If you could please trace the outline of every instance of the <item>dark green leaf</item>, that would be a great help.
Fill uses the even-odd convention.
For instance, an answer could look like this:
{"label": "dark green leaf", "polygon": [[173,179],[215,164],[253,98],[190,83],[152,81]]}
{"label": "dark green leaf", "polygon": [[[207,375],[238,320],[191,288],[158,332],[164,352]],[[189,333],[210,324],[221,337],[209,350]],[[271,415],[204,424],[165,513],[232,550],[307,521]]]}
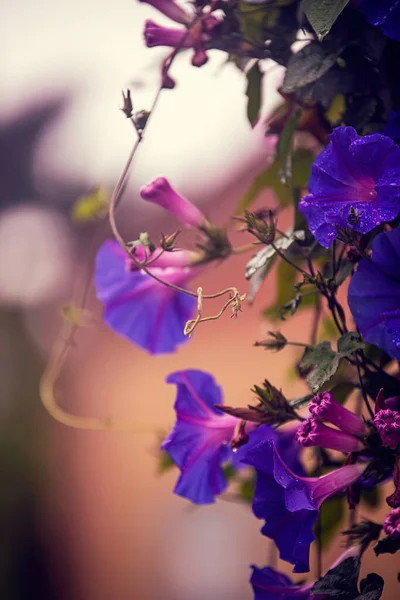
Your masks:
{"label": "dark green leaf", "polygon": [[317,392],[325,382],[327,382],[336,371],[338,367],[340,359],[337,353],[332,350],[330,342],[325,341],[312,348],[306,348],[300,363],[300,369],[306,372],[308,368],[313,367],[311,371],[307,376],[307,380],[313,392]]}
{"label": "dark green leaf", "polygon": [[362,579],[360,583],[360,595],[354,600],[379,600],[382,594],[384,585],[384,581],[382,577],[375,573],[369,573],[366,578]]}
{"label": "dark green leaf", "polygon": [[[248,191],[239,203],[236,214],[242,214],[255,200],[260,192],[266,188],[272,188],[278,199],[280,206],[285,207],[291,206],[292,198],[292,190],[287,186],[282,184],[279,175],[282,168],[282,163],[276,158],[266,169],[255,178]],[[293,188],[303,189],[307,185],[311,168],[314,158],[311,152],[308,150],[300,148],[293,152],[292,183]]]}
{"label": "dark green leaf", "polygon": [[300,369],[306,371],[311,367],[313,367],[307,376],[307,380],[313,392],[317,392],[336,372],[341,358],[348,356],[359,349],[365,347],[357,333],[350,332],[343,335],[338,341],[338,352],[332,350],[330,342],[324,341],[312,348],[306,348],[300,363]]}
{"label": "dark green leaf", "polygon": [[343,335],[339,338],[337,346],[338,346],[338,352],[343,356],[347,356],[351,354],[360,349],[364,349],[365,345],[361,340],[359,334],[354,332],[348,332]]}
{"label": "dark green leaf", "polygon": [[260,70],[258,62],[256,62],[247,73],[247,82],[246,95],[248,99],[247,108],[247,117],[251,124],[254,125],[258,119],[262,98],[262,73]]}
{"label": "dark green leaf", "polygon": [[255,487],[255,477],[250,478],[252,479],[248,479],[244,481],[240,484],[239,493],[241,499],[247,503],[251,504],[251,503],[253,499]]}
{"label": "dark green leaf", "polygon": [[293,289],[296,279],[296,272],[292,266],[281,260],[277,270],[277,296],[273,306],[265,310],[264,315],[273,320],[278,320],[280,308],[286,304],[290,300],[293,295]]}
{"label": "dark green leaf", "polygon": [[363,488],[361,494],[361,500],[365,502],[369,508],[374,508],[378,507],[380,503],[382,498],[381,489],[376,487],[370,489],[366,488]]}
{"label": "dark green leaf", "polygon": [[292,178],[292,152],[294,135],[300,118],[302,113],[301,109],[296,109],[288,120],[279,138],[277,146],[277,160],[281,163],[280,178],[283,184],[287,184]]}
{"label": "dark green leaf", "polygon": [[327,35],[339,15],[348,4],[349,0],[304,0],[304,11],[310,23],[318,37],[321,40]]}
{"label": "dark green leaf", "polygon": [[373,371],[369,371],[364,374],[363,379],[363,383],[366,391],[368,395],[375,399],[380,389],[383,388],[387,397],[395,396],[399,396],[399,380],[392,376],[382,371],[375,372]]}
{"label": "dark green leaf", "polygon": [[345,516],[345,496],[341,494],[339,495],[332,496],[321,505],[318,521],[315,526],[315,535],[319,528],[321,532],[320,539],[322,549],[326,549],[329,543],[332,539],[339,528]]}
{"label": "dark green leaf", "polygon": [[[254,301],[256,295],[267,275],[270,271],[277,257],[277,253],[273,247],[270,245],[265,247],[264,247],[254,256],[250,260],[246,266],[246,279],[251,279],[251,281],[247,299],[250,304]],[[288,231],[285,236],[283,236],[275,240],[275,247],[281,250],[287,250],[294,241],[296,239],[300,239],[305,236],[303,231],[295,231],[297,232]]]}
{"label": "dark green leaf", "polygon": [[314,584],[311,590],[311,594],[326,595],[335,598],[348,600],[356,598],[358,595],[357,583],[360,569],[360,561],[359,557],[349,557],[330,570]]}
{"label": "dark green leaf", "polygon": [[282,87],[283,94],[291,94],[298,89],[316,81],[330,69],[335,63],[343,48],[339,48],[334,51],[326,50],[322,45],[317,42],[311,42],[297,53],[292,56],[288,63],[287,69]]}
{"label": "dark green leaf", "polygon": [[330,390],[332,395],[339,404],[344,404],[351,393],[356,389],[356,385],[346,381],[341,382]]}
{"label": "dark green leaf", "polygon": [[381,540],[375,545],[374,550],[376,556],[387,553],[393,554],[400,550],[400,538],[396,539],[391,538],[388,536]]}
{"label": "dark green leaf", "polygon": [[308,394],[306,395],[295,399],[289,402],[290,406],[291,406],[295,409],[298,410],[302,408],[308,404],[312,399],[313,398],[313,394]]}
{"label": "dark green leaf", "polygon": [[232,480],[235,476],[236,474],[236,470],[234,466],[230,463],[229,463],[223,466],[223,468],[224,476],[228,482]]}

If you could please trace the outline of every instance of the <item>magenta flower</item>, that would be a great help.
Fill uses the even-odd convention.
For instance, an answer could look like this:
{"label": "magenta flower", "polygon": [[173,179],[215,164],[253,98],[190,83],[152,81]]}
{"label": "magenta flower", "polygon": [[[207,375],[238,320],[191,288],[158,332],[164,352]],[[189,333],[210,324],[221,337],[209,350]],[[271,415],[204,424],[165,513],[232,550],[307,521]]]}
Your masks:
{"label": "magenta flower", "polygon": [[196,67],[200,67],[204,65],[208,60],[208,58],[207,54],[203,45],[198,45],[195,49],[195,51],[192,58],[192,65]]}
{"label": "magenta flower", "polygon": [[350,228],[361,233],[367,233],[381,223],[395,219],[400,211],[400,149],[390,138],[377,133],[360,138],[352,127],[337,127],[330,136],[330,143],[318,156],[313,164],[309,184],[309,194],[299,204],[299,208],[306,218],[311,231],[319,243],[328,248],[337,236],[337,228]]}
{"label": "magenta flower", "polygon": [[[102,245],[97,253],[94,280],[97,297],[104,305],[104,321],[116,332],[152,354],[170,353],[176,350],[177,346],[187,340],[183,332],[186,322],[193,317],[196,306],[196,298],[174,290],[156,281],[142,271],[138,269],[116,242],[109,240]],[[190,267],[190,253],[182,251],[163,254],[149,269],[154,275],[167,282],[182,287],[200,271]],[[139,246],[135,255],[139,260],[145,256]]]}
{"label": "magenta flower", "polygon": [[351,279],[348,294],[348,303],[354,319],[366,342],[378,346],[394,358],[400,361],[400,228],[391,231],[382,233],[376,236],[372,244],[372,256],[370,260],[362,259],[359,264],[356,272]]}
{"label": "magenta flower", "polygon": [[235,417],[227,415],[214,406],[222,403],[222,391],[210,374],[197,370],[187,370],[173,373],[167,377],[167,382],[177,384],[177,394],[174,407],[177,415],[175,425],[171,433],[162,444],[162,448],[168,453],[181,472],[175,488],[175,493],[197,504],[206,504],[213,503],[216,497],[226,489],[227,484],[222,467],[224,463],[232,462],[236,468],[243,467],[240,461],[246,448],[251,448],[268,439],[274,439],[282,453],[294,469],[298,468],[298,448],[291,431],[281,433],[266,425],[259,427],[254,423],[246,422],[245,433],[249,435],[249,441],[235,452],[231,448],[230,444],[236,433],[240,420]]}
{"label": "magenta flower", "polygon": [[180,6],[173,0],[138,0],[141,2],[146,3],[152,6],[160,12],[172,20],[176,22],[184,25],[188,25],[191,20],[191,16]]}
{"label": "magenta flower", "polygon": [[358,464],[345,466],[319,478],[309,478],[300,476],[291,471],[279,454],[273,441],[268,440],[250,449],[243,460],[244,463],[254,467],[257,473],[257,480],[253,503],[253,511],[256,517],[265,520],[265,524],[261,530],[264,535],[273,539],[278,547],[282,559],[294,564],[293,572],[305,572],[309,570],[309,547],[314,539],[313,528],[318,516],[319,507],[328,497],[346,489],[356,481],[367,466]]}
{"label": "magenta flower", "polygon": [[174,190],[167,179],[163,177],[159,177],[141,188],[140,193],[143,199],[157,204],[175,216],[181,223],[187,227],[200,227],[206,223],[206,219],[201,211],[187,199],[183,197]]}
{"label": "magenta flower", "polygon": [[348,434],[356,436],[361,436],[366,433],[366,429],[365,424],[361,418],[338,403],[333,397],[331,393],[326,391],[316,394],[309,405],[309,411],[314,418],[322,419],[329,422]]}
{"label": "magenta flower", "polygon": [[179,46],[181,48],[193,48],[193,38],[188,34],[186,29],[182,28],[170,28],[159,25],[150,19],[145,20],[144,36],[145,42],[147,47],[165,46],[175,48]]}
{"label": "magenta flower", "polygon": [[400,539],[400,507],[393,509],[387,516],[385,520],[383,525],[384,529],[388,536],[394,539]]}
{"label": "magenta flower", "polygon": [[310,418],[303,422],[297,431],[296,438],[298,443],[305,447],[318,446],[335,450],[340,451],[346,454],[359,450],[363,447],[359,439],[342,431],[329,427],[312,418]]}
{"label": "magenta flower", "polygon": [[377,412],[374,418],[374,424],[382,440],[383,445],[395,450],[400,442],[400,412],[389,409],[382,409]]}

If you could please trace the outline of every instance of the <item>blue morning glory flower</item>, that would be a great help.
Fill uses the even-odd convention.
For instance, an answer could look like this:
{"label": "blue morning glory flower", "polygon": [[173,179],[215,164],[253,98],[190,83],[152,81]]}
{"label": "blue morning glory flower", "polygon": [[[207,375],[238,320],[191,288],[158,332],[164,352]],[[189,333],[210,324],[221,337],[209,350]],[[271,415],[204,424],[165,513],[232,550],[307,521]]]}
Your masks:
{"label": "blue morning glory flower", "polygon": [[379,347],[395,359],[400,360],[400,229],[396,229],[389,232],[378,234],[372,244],[372,256],[370,260],[362,259],[359,264],[356,272],[351,279],[348,295],[348,303],[354,319],[366,341]]}
{"label": "blue morning glory flower", "polygon": [[360,0],[360,8],[368,22],[376,26],[380,26],[387,37],[395,40],[400,41],[400,4],[399,0]]}
{"label": "blue morning glory flower", "polygon": [[377,133],[360,138],[352,127],[338,127],[330,136],[330,143],[317,157],[312,167],[308,188],[310,193],[299,204],[299,208],[306,218],[312,233],[321,245],[328,248],[337,236],[337,228],[350,228],[361,233],[367,233],[381,223],[395,219],[400,211],[400,148],[388,137]]}
{"label": "blue morning glory flower", "polygon": [[162,444],[162,448],[167,452],[181,471],[174,492],[188,499],[197,504],[208,504],[214,502],[216,496],[221,494],[228,486],[221,466],[231,458],[232,451],[229,444],[238,420],[234,417],[224,414],[213,405],[222,403],[222,392],[212,376],[199,370],[187,370],[170,374],[166,379],[167,383],[175,383],[177,387],[177,394],[174,407],[177,415],[176,423],[171,433]]}
{"label": "blue morning glory flower", "polygon": [[299,573],[309,571],[309,549],[314,537],[313,530],[322,502],[332,495],[347,488],[358,479],[366,466],[357,464],[345,466],[319,478],[311,478],[300,476],[291,470],[279,454],[273,441],[266,440],[253,448],[246,454],[243,462],[255,468],[257,473],[257,480],[253,503],[253,511],[256,517],[266,521],[260,532],[275,541],[280,553],[280,558],[295,565],[293,571]]}
{"label": "blue morning glory flower", "polygon": [[162,448],[167,452],[181,471],[174,492],[196,504],[206,504],[213,503],[216,497],[227,489],[227,482],[222,468],[224,463],[231,462],[237,468],[245,467],[240,461],[245,452],[266,439],[274,439],[293,468],[299,468],[298,456],[299,448],[295,441],[294,432],[282,434],[266,425],[259,427],[254,423],[246,422],[246,433],[250,433],[248,442],[236,452],[232,451],[230,443],[240,422],[238,418],[227,415],[214,406],[223,402],[221,389],[210,374],[197,370],[187,370],[170,374],[167,378],[167,382],[177,384],[177,394],[174,407],[177,416],[175,425],[171,433],[162,444]]}
{"label": "blue morning glory flower", "polygon": [[[138,269],[116,242],[109,240],[102,245],[97,253],[94,279],[97,297],[104,304],[104,321],[116,332],[152,354],[170,353],[176,350],[177,346],[189,339],[183,333],[186,322],[193,317],[196,306],[196,298],[176,291],[156,281]],[[151,265],[150,270],[161,279],[181,287],[199,271],[189,266],[189,254],[185,251],[165,253]],[[144,257],[143,252],[139,246],[135,255],[140,260]]]}

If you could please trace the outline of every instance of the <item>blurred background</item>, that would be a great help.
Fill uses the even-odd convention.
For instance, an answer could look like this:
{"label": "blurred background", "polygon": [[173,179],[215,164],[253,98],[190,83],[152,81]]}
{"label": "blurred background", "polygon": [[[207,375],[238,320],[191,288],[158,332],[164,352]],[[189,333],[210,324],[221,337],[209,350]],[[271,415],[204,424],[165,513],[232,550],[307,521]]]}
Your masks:
{"label": "blurred background", "polygon": [[[225,319],[203,325],[175,356],[150,357],[101,325],[101,310],[91,287],[87,307],[93,312],[92,326],[80,330],[56,390],[58,400],[67,410],[85,416],[108,416],[133,424],[137,433],[76,431],[56,423],[39,403],[39,381],[62,323],[60,310],[91,275],[95,250],[110,233],[105,222],[77,224],[70,217],[75,200],[97,184],[113,189],[134,140],[134,132],[120,110],[122,88],[131,87],[135,109],[149,109],[159,82],[159,65],[166,51],[145,48],[141,35],[145,18],[168,24],[154,9],[131,0],[38,1],[6,0],[0,5],[1,36],[0,177],[0,590],[0,599],[115,600],[201,600],[250,600],[249,564],[266,565],[269,556],[268,541],[259,534],[259,524],[247,505],[222,499],[213,506],[199,509],[172,494],[177,472],[159,473],[158,440],[173,426],[174,387],[165,385],[165,376],[176,369],[197,368],[211,372],[223,388],[226,403],[239,406],[251,402],[250,388],[268,378],[289,397],[303,393],[306,387],[289,374],[298,352],[268,353],[251,345],[272,326],[260,318],[262,309],[274,300],[276,278],[272,274],[252,308],[245,306],[238,320]],[[161,174],[219,224],[226,222],[254,177],[270,161],[272,144],[264,140],[263,127],[251,131],[246,118],[245,82],[241,73],[216,50],[205,67],[195,70],[184,53],[171,68],[178,87],[164,92],[133,165],[132,174],[117,215],[125,237],[133,239],[143,230],[156,237],[177,227],[173,218],[138,198],[139,187]],[[209,268],[201,277],[201,284],[207,293],[233,285],[245,292],[244,268],[246,255]],[[379,557],[378,565],[368,554],[372,566],[386,577],[385,599],[398,597],[396,566],[392,557]],[[308,336],[311,315],[302,313],[281,326],[294,342]],[[264,113],[276,103],[279,69],[272,69],[264,88]],[[341,539],[333,540],[323,561],[326,568],[340,552]],[[273,206],[274,198],[265,193],[260,204]]]}

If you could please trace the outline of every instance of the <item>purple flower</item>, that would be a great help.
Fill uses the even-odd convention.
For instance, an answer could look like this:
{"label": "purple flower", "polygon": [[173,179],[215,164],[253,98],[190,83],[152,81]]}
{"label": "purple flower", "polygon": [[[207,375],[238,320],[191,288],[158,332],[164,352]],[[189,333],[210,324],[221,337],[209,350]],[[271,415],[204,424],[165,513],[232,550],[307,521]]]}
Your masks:
{"label": "purple flower", "polygon": [[180,6],[173,0],[138,0],[141,2],[146,3],[152,6],[160,12],[172,20],[176,22],[184,25],[188,25],[190,23],[191,19],[190,15]]}
{"label": "purple flower", "polygon": [[322,419],[329,422],[348,434],[356,436],[361,436],[366,433],[366,429],[365,424],[361,418],[338,403],[333,397],[331,393],[326,391],[316,394],[309,405],[309,411],[314,418]]}
{"label": "purple flower", "polygon": [[385,531],[389,537],[396,539],[400,539],[400,508],[394,508],[388,515],[385,520],[383,526]]}
{"label": "purple flower", "polygon": [[193,40],[185,28],[170,28],[159,25],[150,19],[145,20],[144,36],[145,42],[147,47],[165,46],[175,48],[179,46],[181,48],[193,48]]}
{"label": "purple flower", "polygon": [[361,259],[356,272],[351,279],[348,295],[348,303],[354,319],[364,338],[368,343],[375,344],[394,358],[400,361],[400,228],[377,235],[372,244],[372,256],[371,260]]}
{"label": "purple flower", "polygon": [[177,395],[174,407],[177,417],[175,425],[171,433],[162,444],[162,448],[168,453],[181,472],[174,492],[197,504],[206,504],[213,503],[216,497],[226,489],[227,484],[222,467],[223,463],[231,461],[236,468],[244,468],[240,460],[244,455],[245,449],[253,447],[266,439],[274,439],[293,468],[298,468],[298,447],[295,455],[293,448],[295,444],[293,433],[288,432],[283,435],[266,425],[253,429],[257,424],[247,422],[245,426],[249,435],[249,442],[233,453],[230,443],[236,432],[240,420],[222,412],[214,406],[222,403],[222,391],[210,374],[197,370],[188,370],[174,373],[168,376],[167,382],[177,384]]}
{"label": "purple flower", "polygon": [[368,22],[376,26],[380,26],[387,37],[395,40],[400,41],[400,2],[397,0],[360,0],[360,8]]}
{"label": "purple flower", "polygon": [[328,248],[337,236],[337,228],[350,228],[361,233],[367,233],[380,223],[393,220],[400,212],[400,148],[389,138],[380,134],[373,134],[360,138],[352,127],[338,127],[330,136],[330,143],[318,156],[313,164],[308,188],[310,193],[299,204],[299,208],[306,218],[311,231],[319,243]]}
{"label": "purple flower", "polygon": [[232,451],[229,444],[233,436],[238,419],[223,413],[213,405],[222,403],[222,391],[210,374],[197,370],[187,370],[173,373],[168,376],[166,382],[177,384],[177,394],[174,406],[177,417],[175,425],[171,433],[162,444],[162,448],[167,452],[181,471],[174,492],[188,499],[197,504],[208,504],[215,502],[215,497],[223,492],[228,486],[221,466],[232,457]]}
{"label": "purple flower", "polygon": [[374,424],[382,440],[383,445],[395,450],[400,442],[400,412],[389,409],[384,409],[377,412],[374,418]]}
{"label": "purple flower", "polygon": [[[311,590],[315,582],[296,586],[288,576],[270,567],[259,568],[253,565],[251,567],[253,571],[250,580],[254,593],[254,600],[318,600],[326,597],[319,594],[310,594]],[[333,569],[345,560],[359,555],[361,549],[357,546],[353,546],[345,551],[332,565],[330,569]]]}
{"label": "purple flower", "polygon": [[335,450],[340,451],[346,454],[359,450],[363,447],[359,439],[342,431],[329,427],[312,418],[310,418],[303,422],[297,431],[296,438],[298,443],[305,447],[318,446]]}
{"label": "purple flower", "polygon": [[181,223],[187,227],[200,227],[206,223],[206,219],[201,211],[187,199],[183,197],[174,190],[167,179],[163,177],[159,177],[141,188],[140,193],[143,199],[157,204],[175,216]]}
{"label": "purple flower", "polygon": [[265,520],[265,524],[261,530],[263,534],[274,540],[280,552],[280,558],[294,564],[293,572],[305,572],[309,570],[309,547],[314,539],[313,528],[318,516],[318,510],[323,501],[332,495],[344,490],[355,482],[366,467],[365,465],[349,465],[336,470],[320,478],[309,478],[300,476],[291,471],[282,459],[273,442],[267,440],[253,448],[246,454],[243,462],[255,468],[257,473],[256,487],[253,502],[253,511],[256,517]]}
{"label": "purple flower", "polygon": [[[153,354],[167,353],[175,351],[178,345],[187,340],[183,332],[186,322],[193,317],[196,305],[196,298],[176,291],[158,282],[142,271],[138,269],[116,242],[109,240],[102,245],[97,253],[94,279],[97,297],[104,305],[104,321],[117,333],[127,338],[134,343]],[[156,276],[169,283],[182,286],[198,273],[198,269],[190,268],[189,263],[190,253],[183,251],[165,253],[148,268]],[[144,257],[139,247],[135,255],[140,259]]]}

